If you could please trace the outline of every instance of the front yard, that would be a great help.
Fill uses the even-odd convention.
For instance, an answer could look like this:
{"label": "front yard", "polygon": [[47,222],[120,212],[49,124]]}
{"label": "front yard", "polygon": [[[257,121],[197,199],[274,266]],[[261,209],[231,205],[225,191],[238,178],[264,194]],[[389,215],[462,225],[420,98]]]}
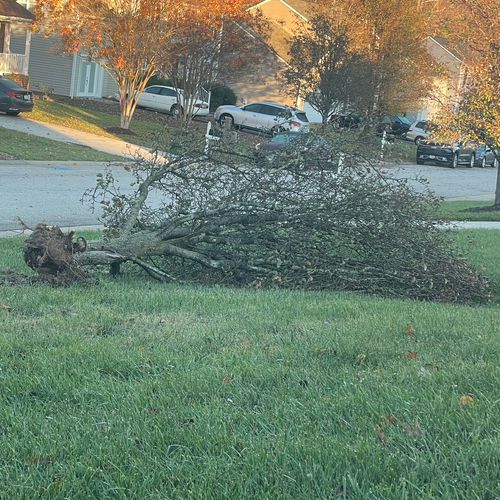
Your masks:
{"label": "front yard", "polygon": [[[498,305],[467,307],[375,298],[351,294],[249,290],[161,285],[137,275],[113,279],[104,277],[94,286],[74,286],[64,289],[41,286],[0,286],[0,490],[6,498],[297,498],[415,498],[492,499],[498,496],[498,364],[500,312]],[[492,278],[500,282],[498,254],[500,231],[464,231],[455,236]],[[17,239],[0,240],[0,269],[24,270]]]}
{"label": "front yard", "polygon": [[36,100],[34,109],[30,116],[35,120],[47,123],[51,123],[83,131],[102,136],[121,139],[141,146],[152,147],[160,141],[168,141],[175,131],[177,125],[174,118],[166,114],[157,113],[138,109],[130,127],[130,134],[120,134],[117,129],[120,125],[119,105],[115,102],[104,100],[72,99],[56,96],[54,101]]}
{"label": "front yard", "polygon": [[0,160],[29,160],[52,161],[88,161],[103,162],[124,161],[124,157],[112,155],[97,151],[88,147],[55,141],[20,132],[14,131],[0,127]]}

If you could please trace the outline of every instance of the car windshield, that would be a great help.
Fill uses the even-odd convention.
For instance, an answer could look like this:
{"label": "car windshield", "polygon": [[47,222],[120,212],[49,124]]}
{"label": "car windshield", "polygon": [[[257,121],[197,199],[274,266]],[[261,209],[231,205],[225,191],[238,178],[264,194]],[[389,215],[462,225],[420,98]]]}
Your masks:
{"label": "car windshield", "polygon": [[288,144],[293,141],[300,137],[300,134],[296,133],[288,133],[286,134],[278,134],[273,137],[270,141],[270,143],[275,144]]}
{"label": "car windshield", "polygon": [[398,118],[403,124],[411,126],[411,122],[407,118],[403,116],[399,116]]}

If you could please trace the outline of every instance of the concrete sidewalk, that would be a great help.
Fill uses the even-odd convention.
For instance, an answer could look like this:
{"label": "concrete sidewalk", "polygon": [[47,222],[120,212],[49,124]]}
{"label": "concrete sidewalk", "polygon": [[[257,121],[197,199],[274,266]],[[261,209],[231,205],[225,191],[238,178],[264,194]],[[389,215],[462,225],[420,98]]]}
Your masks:
{"label": "concrete sidewalk", "polygon": [[151,155],[150,150],[143,147],[132,144],[122,140],[100,136],[86,132],[58,125],[40,122],[21,116],[16,117],[0,115],[0,127],[37,136],[56,141],[86,146],[96,150],[115,155],[131,158],[139,154],[146,157]]}
{"label": "concrete sidewalk", "polygon": [[451,229],[483,229],[496,230],[500,230],[500,222],[494,221],[451,221],[450,224]]}

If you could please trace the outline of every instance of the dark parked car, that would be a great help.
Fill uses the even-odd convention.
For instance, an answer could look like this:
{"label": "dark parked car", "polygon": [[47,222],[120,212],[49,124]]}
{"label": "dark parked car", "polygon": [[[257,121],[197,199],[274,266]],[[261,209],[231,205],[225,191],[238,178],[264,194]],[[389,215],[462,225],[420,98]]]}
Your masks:
{"label": "dark parked car", "polygon": [[0,111],[5,112],[9,115],[17,116],[21,112],[28,112],[32,111],[34,103],[33,102],[33,93],[21,87],[16,83],[6,78],[0,76]]}
{"label": "dark parked car", "polygon": [[498,159],[495,153],[492,149],[485,145],[481,145],[476,148],[475,153],[475,166],[480,167],[485,167],[489,166],[494,168],[498,168]]}
{"label": "dark parked car", "polygon": [[417,148],[416,160],[417,164],[423,164],[427,162],[437,164],[444,165],[453,168],[462,165],[472,168],[475,164],[476,160],[476,145],[469,143],[452,145],[429,142],[420,142]]}
{"label": "dark parked car", "polygon": [[331,158],[331,154],[325,140],[312,134],[300,132],[284,132],[277,134],[270,139],[256,145],[256,150],[258,154],[262,155],[271,161],[274,156],[288,149],[293,152],[294,155],[298,154],[301,158],[303,166],[311,168],[317,167],[326,168],[337,168],[338,160],[336,162]]}
{"label": "dark parked car", "polygon": [[385,116],[382,120],[377,127],[377,133],[381,134],[385,131],[390,135],[397,137],[405,137],[410,128],[412,124],[410,120],[403,116],[390,115],[392,116]]}
{"label": "dark parked car", "polygon": [[353,114],[347,114],[345,115],[332,115],[329,120],[329,122],[334,128],[339,129],[358,129],[362,121],[360,116]]}

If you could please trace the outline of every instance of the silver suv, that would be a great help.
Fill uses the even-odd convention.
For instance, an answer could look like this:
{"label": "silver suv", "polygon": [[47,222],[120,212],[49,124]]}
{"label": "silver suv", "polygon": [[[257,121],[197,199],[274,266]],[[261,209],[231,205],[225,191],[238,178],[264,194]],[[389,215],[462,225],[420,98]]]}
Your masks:
{"label": "silver suv", "polygon": [[423,120],[418,120],[420,121],[413,122],[406,134],[406,139],[412,141],[417,145],[421,142],[429,138],[431,134],[431,125],[429,121]]}
{"label": "silver suv", "polygon": [[229,105],[224,105],[217,108],[214,117],[221,126],[228,126],[241,128],[245,128],[272,133],[285,131],[296,132],[309,132],[309,122],[306,113],[295,108],[271,102],[263,102],[249,104],[241,107]]}

